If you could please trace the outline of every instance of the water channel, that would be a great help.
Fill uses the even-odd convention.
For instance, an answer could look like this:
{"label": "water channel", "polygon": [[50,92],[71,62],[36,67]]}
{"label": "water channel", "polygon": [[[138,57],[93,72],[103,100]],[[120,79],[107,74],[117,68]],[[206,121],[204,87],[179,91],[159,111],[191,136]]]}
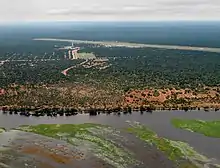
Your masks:
{"label": "water channel", "polygon": [[121,115],[121,116],[110,114],[112,115],[102,115],[94,116],[84,115],[80,115],[68,117],[58,117],[54,118],[48,117],[27,117],[16,115],[7,115],[0,113],[0,127],[3,127],[7,129],[15,128],[21,125],[26,125],[49,124],[69,124],[92,123],[97,123],[109,125],[119,128],[126,127],[127,125],[126,121],[136,121],[147,126],[154,131],[159,135],[173,140],[178,140],[189,143],[195,150],[204,155],[210,158],[217,159],[217,162],[220,163],[220,138],[215,138],[207,137],[203,135],[175,128],[171,124],[171,119],[174,118],[197,119],[206,120],[216,120],[220,119],[220,112],[215,112],[193,111],[186,112],[180,111],[161,111],[159,112],[154,112],[153,114],[145,113],[142,115],[138,112],[134,112],[130,115]]}

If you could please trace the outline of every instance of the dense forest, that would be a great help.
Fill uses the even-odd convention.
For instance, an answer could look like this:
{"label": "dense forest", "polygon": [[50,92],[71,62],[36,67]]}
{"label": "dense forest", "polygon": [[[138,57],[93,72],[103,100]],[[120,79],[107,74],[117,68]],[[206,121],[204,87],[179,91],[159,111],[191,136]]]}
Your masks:
{"label": "dense forest", "polygon": [[[62,70],[83,61],[84,60],[63,60],[41,61],[39,56],[37,60],[33,60],[25,55],[23,59],[29,59],[29,62],[19,62],[13,61],[7,62],[0,67],[1,70],[0,77],[1,88],[13,83],[23,84],[26,83],[54,83],[66,81],[72,82],[93,83],[108,84],[106,83],[114,84],[119,89],[150,87],[169,87],[174,86],[180,88],[194,88],[202,86],[217,86],[220,82],[220,54],[216,53],[201,52],[195,51],[168,50],[164,49],[156,49],[144,48],[140,49],[122,48],[103,48],[105,47],[94,48],[94,46],[84,46],[83,52],[93,52],[99,58],[104,57],[109,59],[110,66],[106,69],[102,70],[98,70],[93,68],[86,68],[80,67],[69,71],[70,76],[66,77],[61,74]],[[63,53],[57,52],[54,57],[62,57]],[[35,57],[35,54],[30,57]]]}

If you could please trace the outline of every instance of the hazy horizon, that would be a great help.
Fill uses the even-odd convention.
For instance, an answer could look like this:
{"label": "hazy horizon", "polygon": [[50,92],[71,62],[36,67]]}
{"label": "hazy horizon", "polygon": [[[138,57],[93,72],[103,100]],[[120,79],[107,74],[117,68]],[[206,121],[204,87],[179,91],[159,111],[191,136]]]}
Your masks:
{"label": "hazy horizon", "polygon": [[83,21],[89,20],[94,21],[98,21],[102,20],[109,21],[119,21],[123,20],[127,21],[136,20],[134,21],[151,20],[215,20],[219,20],[220,0],[156,0],[152,1],[148,0],[140,0],[135,2],[132,0],[123,0],[119,1],[113,0],[109,1],[103,0],[83,0],[79,1],[73,0],[45,0],[0,0],[0,22],[7,22],[38,21]]}
{"label": "hazy horizon", "polygon": [[116,24],[133,23],[142,23],[140,24],[149,23],[157,24],[164,23],[179,23],[192,24],[197,23],[195,24],[202,23],[200,24],[216,23],[220,23],[220,20],[141,20],[143,21],[135,20],[129,20],[131,21],[123,20],[114,21],[108,20],[102,20],[96,21],[86,20],[78,21],[70,20],[64,21],[66,20],[60,21],[52,20],[49,20],[45,21],[18,21],[4,22],[0,22],[0,26],[3,25],[20,25],[43,24],[52,24],[50,23],[59,24],[66,24],[64,23],[71,24],[91,24],[95,23],[106,24]]}
{"label": "hazy horizon", "polygon": [[7,43],[9,45],[17,45],[24,39],[26,46],[31,42],[33,38],[50,38],[83,40],[110,41],[117,41],[130,42],[151,44],[172,45],[194,46],[203,47],[220,47],[220,22],[216,22],[210,21],[206,22],[202,21],[198,22],[186,22],[188,21],[168,22],[163,21],[159,22],[136,22],[138,21],[132,22],[112,22],[108,21],[104,22],[65,22],[32,22],[20,23],[8,25],[4,25],[0,26],[0,36],[2,37],[0,41],[3,44]]}

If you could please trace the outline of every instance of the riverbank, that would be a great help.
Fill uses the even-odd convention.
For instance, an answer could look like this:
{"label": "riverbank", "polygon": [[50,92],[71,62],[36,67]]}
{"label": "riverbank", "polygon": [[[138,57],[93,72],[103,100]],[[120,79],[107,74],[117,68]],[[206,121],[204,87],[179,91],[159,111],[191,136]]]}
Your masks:
{"label": "riverbank", "polygon": [[130,89],[125,91],[115,90],[108,90],[110,89],[89,85],[84,85],[74,84],[43,85],[13,85],[5,89],[5,94],[0,96],[0,110],[12,113],[23,112],[27,111],[33,113],[42,113],[43,110],[47,113],[58,112],[62,115],[62,113],[71,113],[75,112],[82,113],[122,113],[129,113],[133,111],[150,112],[157,110],[182,110],[186,111],[193,110],[218,111],[220,108],[220,87],[203,87],[192,90],[188,88],[183,89],[171,88],[165,88],[161,89],[149,88],[140,90],[136,89]]}
{"label": "riverbank", "polygon": [[105,88],[104,86],[88,85],[82,85],[75,83],[69,83],[67,84],[41,85],[12,85],[5,89],[5,94],[0,96],[0,110],[4,111],[8,111],[13,113],[26,111],[31,112],[37,112],[42,113],[42,111],[48,111],[48,113],[52,111],[62,113],[67,112],[89,113],[95,110],[98,113],[129,113],[132,111],[139,111],[143,112],[146,111],[150,112],[156,110],[186,110],[184,111],[193,110],[218,111],[220,108],[220,87],[203,87],[194,89],[184,88],[186,89],[170,88],[164,88],[158,89],[154,88],[138,89],[128,89],[123,91],[112,88]]}
{"label": "riverbank", "polygon": [[189,107],[178,107],[180,108],[172,107],[164,108],[166,107],[160,107],[144,106],[133,108],[129,107],[123,108],[119,107],[110,109],[85,109],[65,108],[37,108],[31,107],[27,108],[23,107],[11,107],[3,106],[5,107],[0,107],[0,112],[1,112],[6,115],[19,115],[28,117],[33,116],[37,117],[44,116],[56,117],[59,116],[74,116],[80,114],[89,114],[90,116],[94,116],[102,114],[111,115],[109,114],[120,115],[125,115],[134,113],[138,113],[142,114],[146,112],[147,113],[163,112],[172,111],[180,111],[185,112],[196,111],[215,112],[219,112],[219,108],[209,108]]}

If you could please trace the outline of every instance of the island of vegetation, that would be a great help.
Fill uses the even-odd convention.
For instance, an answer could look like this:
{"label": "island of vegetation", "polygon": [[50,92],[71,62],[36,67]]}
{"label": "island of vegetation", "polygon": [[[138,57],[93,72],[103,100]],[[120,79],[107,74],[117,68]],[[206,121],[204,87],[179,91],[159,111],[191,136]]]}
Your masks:
{"label": "island of vegetation", "polygon": [[219,131],[220,125],[220,121],[212,121],[194,120],[178,119],[174,119],[173,118],[172,123],[175,127],[179,128],[193,132],[201,133],[202,134],[206,136],[211,137],[220,138],[220,129]]}

